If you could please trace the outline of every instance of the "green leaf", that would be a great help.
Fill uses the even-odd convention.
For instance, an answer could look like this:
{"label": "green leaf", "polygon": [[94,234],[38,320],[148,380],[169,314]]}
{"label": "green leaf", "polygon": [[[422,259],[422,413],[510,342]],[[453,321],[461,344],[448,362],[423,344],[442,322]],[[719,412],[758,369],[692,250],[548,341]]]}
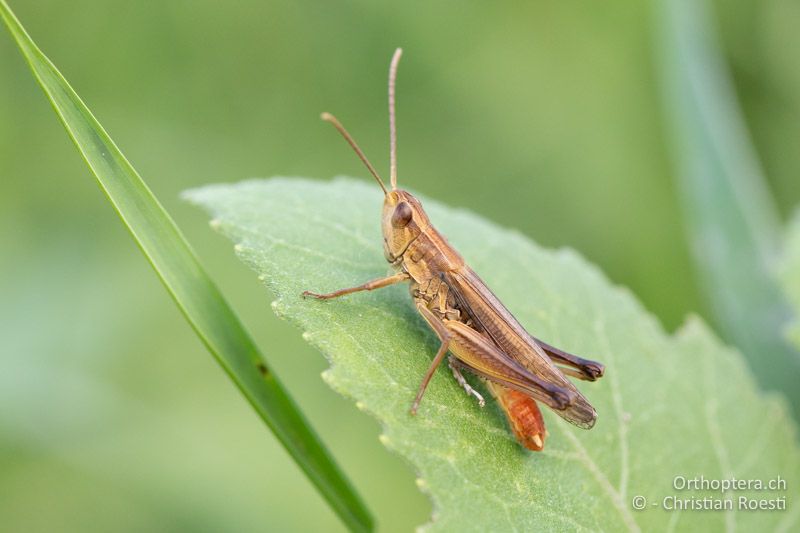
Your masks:
{"label": "green leaf", "polygon": [[353,530],[367,530],[372,528],[371,517],[362,502],[274,374],[267,369],[256,346],[218,289],[205,272],[175,224],[93,115],[47,57],[38,49],[4,1],[0,0],[0,13],[15,41],[67,131],[113,205],[169,292],[197,334],[260,416],[345,523]]}
{"label": "green leaf", "polygon": [[[379,187],[343,178],[328,183],[297,179],[277,178],[206,187],[185,193],[187,198],[212,213],[212,225],[234,241],[236,252],[277,295],[272,308],[302,329],[304,337],[328,357],[332,366],[323,376],[334,389],[352,398],[383,424],[382,442],[408,459],[419,473],[419,487],[431,496],[435,510],[429,531],[663,530],[667,527],[717,529],[738,525],[741,531],[797,527],[800,511],[800,457],[793,422],[780,398],[760,395],[739,354],[723,346],[698,319],[691,319],[676,337],[670,337],[628,292],[613,286],[572,250],[545,251],[517,232],[502,229],[467,212],[422,199],[432,220],[517,317],[533,334],[557,346],[606,363],[607,375],[598,382],[577,384],[600,413],[596,427],[588,432],[569,425],[548,411],[544,413],[551,435],[542,454],[525,451],[516,443],[494,403],[481,410],[456,384],[445,365],[435,375],[415,418],[407,412],[438,342],[412,307],[406,287],[396,286],[324,302],[300,298],[302,290],[327,291],[351,286],[386,274],[388,267],[382,255],[379,215],[382,196]],[[637,494],[660,506],[665,496],[786,498],[787,511],[667,512],[655,506],[636,512],[630,503]],[[710,478],[786,479],[788,491],[720,493],[673,489],[674,477],[702,477]]]}
{"label": "green leaf", "polygon": [[800,348],[800,210],[795,215],[787,230],[782,269],[782,278],[784,289],[794,309],[795,320],[788,332],[789,336],[798,348]]}
{"label": "green leaf", "polygon": [[666,116],[673,142],[678,184],[697,271],[715,320],[726,337],[742,350],[763,387],[780,390],[788,396],[796,415],[800,416],[800,352],[789,345],[782,333],[791,314],[776,274],[781,234],[780,220],[736,99],[732,81],[717,43],[708,0],[659,0],[660,55]]}

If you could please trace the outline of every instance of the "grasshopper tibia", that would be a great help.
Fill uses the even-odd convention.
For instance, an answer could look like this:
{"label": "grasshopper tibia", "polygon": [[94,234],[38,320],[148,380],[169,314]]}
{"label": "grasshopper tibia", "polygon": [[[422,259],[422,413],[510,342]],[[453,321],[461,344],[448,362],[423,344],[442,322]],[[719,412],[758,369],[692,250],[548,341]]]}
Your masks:
{"label": "grasshopper tibia", "polygon": [[448,358],[448,365],[452,372],[454,377],[460,386],[465,390],[467,394],[476,398],[481,408],[485,407],[485,401],[482,395],[479,393],[469,384],[461,373],[459,368],[456,363],[454,358],[452,356]]}
{"label": "grasshopper tibia", "polygon": [[[552,346],[534,337],[534,339],[550,358],[556,363],[563,366],[560,368],[563,373],[582,380],[589,381],[594,381],[603,376],[605,367],[600,363],[582,358],[574,355]],[[565,366],[570,368],[563,368]]]}
{"label": "grasshopper tibia", "polygon": [[362,291],[368,291],[381,288],[405,281],[409,279],[408,273],[400,272],[391,276],[370,281],[359,286],[342,289],[326,294],[319,294],[308,291],[304,291],[301,296],[305,297],[310,296],[314,298],[323,300],[335,298],[349,294]]}
{"label": "grasshopper tibia", "polygon": [[441,345],[429,368],[424,377],[414,401],[410,410],[411,415],[415,415],[421,400],[428,385],[435,371],[448,351],[450,344],[451,336],[442,320],[435,315],[432,311],[423,305],[418,304],[417,309],[423,317],[434,330],[441,341]]}

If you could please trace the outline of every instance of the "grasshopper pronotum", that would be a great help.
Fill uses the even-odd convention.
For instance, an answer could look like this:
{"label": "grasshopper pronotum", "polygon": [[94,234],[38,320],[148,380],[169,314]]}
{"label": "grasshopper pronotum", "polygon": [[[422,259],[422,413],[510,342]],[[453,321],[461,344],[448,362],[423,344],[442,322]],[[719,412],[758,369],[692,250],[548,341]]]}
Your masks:
{"label": "grasshopper pronotum", "polygon": [[322,119],[332,123],[355,151],[379,184],[385,195],[382,216],[382,226],[385,257],[397,272],[390,276],[326,294],[318,294],[307,291],[302,294],[325,300],[360,291],[376,289],[407,281],[416,308],[440,339],[441,345],[423,379],[411,408],[411,413],[415,414],[431,377],[448,352],[452,354],[447,360],[457,382],[483,406],[485,400],[464,378],[460,371],[466,370],[484,379],[506,415],[513,431],[522,445],[532,450],[542,450],[547,433],[536,401],[542,401],[563,418],[587,430],[595,424],[596,412],[586,399],[564,375],[593,382],[604,374],[604,365],[562,351],[539,340],[528,333],[475,273],[469,267],[458,253],[432,225],[419,200],[408,192],[397,188],[395,86],[397,67],[402,51],[397,49],[391,61],[389,78],[390,156],[390,190],[350,135],[333,115],[322,113]]}

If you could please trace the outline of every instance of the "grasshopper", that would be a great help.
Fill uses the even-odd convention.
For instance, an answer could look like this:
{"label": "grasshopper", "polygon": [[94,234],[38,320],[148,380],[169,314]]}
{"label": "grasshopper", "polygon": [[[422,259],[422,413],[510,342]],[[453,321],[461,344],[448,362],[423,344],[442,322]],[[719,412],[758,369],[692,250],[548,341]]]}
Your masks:
{"label": "grasshopper", "polygon": [[397,188],[395,85],[397,66],[403,50],[398,48],[392,58],[389,74],[390,160],[390,191],[349,133],[333,115],[324,112],[320,117],[333,125],[350,145],[383,190],[382,228],[384,256],[397,273],[356,286],[321,295],[306,290],[302,296],[326,300],[361,291],[369,291],[408,281],[415,307],[440,340],[441,344],[420,385],[410,411],[414,415],[433,375],[449,351],[448,364],[459,385],[483,407],[485,400],[464,378],[462,371],[467,371],[482,378],[505,414],[514,433],[522,445],[531,450],[542,450],[547,433],[537,401],[542,402],[568,421],[586,430],[594,426],[597,414],[594,408],[565,376],[594,382],[604,374],[603,364],[581,358],[549,345],[529,334],[441,234],[432,225],[419,200],[408,192]]}

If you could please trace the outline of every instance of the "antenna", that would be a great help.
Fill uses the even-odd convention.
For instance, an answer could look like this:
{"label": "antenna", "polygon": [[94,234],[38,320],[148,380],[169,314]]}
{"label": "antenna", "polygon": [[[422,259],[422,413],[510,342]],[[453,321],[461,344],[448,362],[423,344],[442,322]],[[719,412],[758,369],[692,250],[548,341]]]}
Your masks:
{"label": "antenna", "polygon": [[337,119],[329,113],[323,112],[320,117],[321,119],[330,123],[334,126],[350,145],[364,164],[375,178],[386,196],[388,192],[382,180],[373,166],[369,161],[363,152],[352,137]]}
{"label": "antenna", "polygon": [[395,89],[398,64],[402,54],[402,48],[397,48],[392,58],[390,66],[388,91],[389,107],[390,131],[390,181],[392,189],[396,189],[397,175],[397,143],[396,128],[395,105]]}

